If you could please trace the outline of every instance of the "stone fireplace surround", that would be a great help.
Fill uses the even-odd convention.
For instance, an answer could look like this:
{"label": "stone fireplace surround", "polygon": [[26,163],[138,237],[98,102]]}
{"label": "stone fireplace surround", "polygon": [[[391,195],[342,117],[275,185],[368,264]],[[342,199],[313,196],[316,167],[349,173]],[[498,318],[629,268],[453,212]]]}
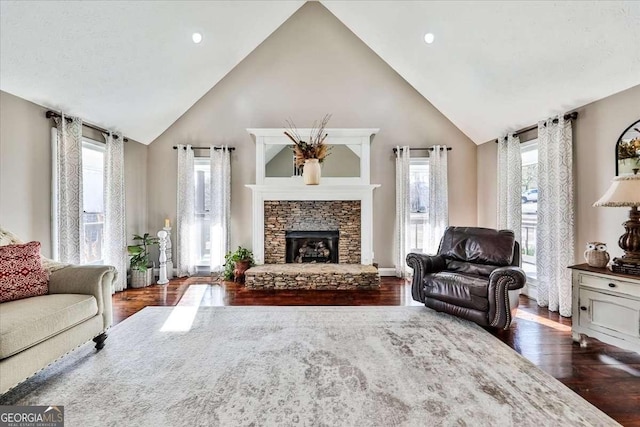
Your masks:
{"label": "stone fireplace surround", "polygon": [[[283,211],[284,218],[279,217],[279,212],[269,220],[265,210],[270,210],[274,206],[292,206],[287,204],[277,205],[270,202],[326,202],[335,203],[326,206],[343,206],[342,203],[347,202],[344,206],[345,213],[340,209],[338,216],[351,219],[344,222],[344,231],[340,225],[340,247],[355,239],[359,241],[359,254],[357,258],[347,254],[347,248],[339,248],[340,263],[351,263],[369,265],[373,264],[373,223],[372,194],[377,185],[321,185],[315,186],[292,186],[248,185],[253,191],[253,230],[252,247],[256,264],[284,263],[286,248],[285,236],[286,224],[293,224],[292,220],[286,218],[289,214]],[[270,255],[269,262],[265,256],[270,253],[269,246],[274,243],[266,236],[270,233],[268,225],[272,225],[274,231],[281,233],[282,240],[275,242],[278,253],[278,261]],[[335,224],[341,222],[324,218],[322,224]],[[356,205],[359,205],[359,211],[354,211]],[[308,227],[308,231],[320,229]],[[337,210],[329,214],[338,213]]]}
{"label": "stone fireplace surround", "polygon": [[360,228],[361,204],[360,200],[308,201],[264,201],[264,264],[281,264],[286,262],[286,243],[285,236],[287,231],[332,231],[337,230],[339,234],[338,257],[340,263],[359,264],[361,260],[361,232]]}

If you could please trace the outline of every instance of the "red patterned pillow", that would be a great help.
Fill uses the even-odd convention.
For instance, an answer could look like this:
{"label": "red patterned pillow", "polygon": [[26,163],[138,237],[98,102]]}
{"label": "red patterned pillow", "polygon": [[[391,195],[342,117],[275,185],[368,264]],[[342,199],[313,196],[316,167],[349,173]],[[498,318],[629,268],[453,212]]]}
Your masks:
{"label": "red patterned pillow", "polygon": [[0,246],[0,303],[30,297],[44,295],[48,293],[48,272],[42,268],[40,253],[40,242],[28,242],[30,243],[12,245]]}

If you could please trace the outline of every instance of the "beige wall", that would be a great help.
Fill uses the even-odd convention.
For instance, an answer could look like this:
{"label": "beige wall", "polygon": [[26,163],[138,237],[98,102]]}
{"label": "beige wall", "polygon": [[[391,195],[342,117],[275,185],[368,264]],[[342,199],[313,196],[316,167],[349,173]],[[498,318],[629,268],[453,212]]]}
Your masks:
{"label": "beige wall", "polygon": [[129,242],[133,234],[138,234],[150,232],[153,236],[160,228],[149,228],[147,218],[147,184],[148,172],[147,168],[148,146],[130,140],[125,145],[124,155],[125,161],[125,189],[126,209],[125,213],[126,217],[126,234]]}
{"label": "beige wall", "polygon": [[47,256],[51,256],[50,227],[50,192],[51,188],[50,139],[51,121],[44,117],[46,109],[0,90],[0,224],[25,240],[37,240],[41,242],[42,253]]}
{"label": "beige wall", "polygon": [[[45,118],[45,108],[0,90],[0,224],[15,233],[23,239],[40,241],[42,245],[42,253],[46,256],[51,256],[51,157],[50,140],[52,121]],[[125,163],[127,236],[146,230],[147,147],[134,141],[129,141],[125,146]],[[99,141],[102,137],[96,132],[86,128],[82,131],[85,136]]]}
{"label": "beige wall", "polygon": [[[576,262],[584,262],[582,255],[586,243],[590,241],[601,241],[607,243],[611,256],[618,256],[623,253],[617,244],[618,238],[624,231],[621,225],[625,220],[628,213],[626,208],[596,208],[591,205],[603,195],[615,173],[615,145],[621,133],[632,123],[640,118],[640,85],[577,109],[579,116],[573,126],[574,146],[574,160],[576,193]],[[491,141],[478,147],[478,225],[483,226],[494,227],[496,223],[496,144]]]}
{"label": "beige wall", "polygon": [[477,153],[477,202],[478,226],[493,228],[497,228],[497,144],[492,141],[478,146]]}
{"label": "beige wall", "polygon": [[395,212],[395,171],[392,147],[399,145],[421,147],[443,143],[454,148],[449,154],[449,171],[450,223],[458,225],[475,225],[477,220],[476,199],[476,146],[433,106],[319,3],[309,1],[149,146],[149,226],[160,227],[165,216],[175,221],[176,211],[176,153],[171,147],[179,142],[197,145],[230,144],[238,149],[232,153],[232,201],[231,246],[251,246],[251,191],[244,186],[255,182],[255,145],[245,128],[265,128],[284,127],[286,119],[291,118],[299,127],[308,127],[328,113],[334,114],[328,127],[345,128],[369,127],[380,128],[372,143],[372,182],[382,184],[374,193],[374,240],[375,260],[383,267],[393,266],[393,235]]}

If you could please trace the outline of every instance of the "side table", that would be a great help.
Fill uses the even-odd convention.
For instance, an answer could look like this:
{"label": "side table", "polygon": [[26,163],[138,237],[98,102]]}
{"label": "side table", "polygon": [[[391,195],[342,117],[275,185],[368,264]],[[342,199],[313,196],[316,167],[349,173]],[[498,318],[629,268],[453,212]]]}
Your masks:
{"label": "side table", "polygon": [[583,336],[593,337],[603,342],[640,353],[640,276],[634,276],[616,273],[604,268],[591,267],[586,264],[580,264],[569,267],[572,271],[572,339],[586,345]]}

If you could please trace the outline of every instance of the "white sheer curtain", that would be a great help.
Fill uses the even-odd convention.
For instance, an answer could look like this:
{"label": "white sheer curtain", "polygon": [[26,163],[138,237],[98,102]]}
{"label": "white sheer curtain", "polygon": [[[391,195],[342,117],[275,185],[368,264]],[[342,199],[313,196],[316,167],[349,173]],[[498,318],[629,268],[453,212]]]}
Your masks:
{"label": "white sheer curtain", "polygon": [[394,253],[395,259],[395,269],[397,277],[405,277],[409,269],[406,263],[406,256],[409,250],[409,238],[408,238],[410,223],[410,150],[408,146],[396,146],[396,211],[395,234],[395,249]]}
{"label": "white sheer curtain", "polygon": [[126,223],[125,216],[125,189],[124,166],[124,143],[122,133],[102,133],[106,143],[104,173],[104,187],[105,191],[104,198],[105,215],[104,232],[104,264],[115,266],[118,275],[113,283],[113,293],[126,289],[127,255]]}
{"label": "white sheer curtain", "polygon": [[81,259],[82,245],[81,217],[83,213],[82,188],[82,120],[78,118],[68,118],[63,113],[61,117],[55,119],[57,130],[53,143],[52,188],[52,211],[53,215],[52,224],[52,236],[54,259],[65,263],[79,264]]}
{"label": "white sheer curtain", "polygon": [[425,253],[432,254],[436,254],[439,246],[439,243],[448,225],[448,187],[447,146],[435,145],[430,152],[429,159],[429,201],[427,209],[429,225],[425,234],[425,241],[423,245]]}
{"label": "white sheer curtain", "polygon": [[228,146],[216,147],[212,146],[210,150],[211,184],[210,186],[211,214],[210,253],[210,264],[211,272],[218,272],[223,270],[224,258],[229,249],[229,237],[231,189],[230,151]]}
{"label": "white sheer curtain", "polygon": [[195,187],[194,154],[191,145],[183,145],[179,144],[177,150],[178,154],[177,203],[177,271],[178,277],[189,276],[195,274],[195,262],[196,258],[195,251]]}
{"label": "white sheer curtain", "polygon": [[571,301],[572,295],[571,274],[567,266],[574,264],[574,200],[572,152],[572,128],[571,121],[565,121],[563,117],[559,115],[555,124],[553,119],[538,122],[538,221],[536,235],[536,253],[538,285],[538,305],[547,306],[550,311],[559,311],[560,316],[571,317]]}
{"label": "white sheer curtain", "polygon": [[522,160],[520,148],[520,140],[518,136],[509,135],[498,139],[498,169],[497,173],[498,177],[498,217],[497,221],[498,229],[508,229],[513,231],[517,241],[521,242],[522,200],[521,202],[522,184]]}

